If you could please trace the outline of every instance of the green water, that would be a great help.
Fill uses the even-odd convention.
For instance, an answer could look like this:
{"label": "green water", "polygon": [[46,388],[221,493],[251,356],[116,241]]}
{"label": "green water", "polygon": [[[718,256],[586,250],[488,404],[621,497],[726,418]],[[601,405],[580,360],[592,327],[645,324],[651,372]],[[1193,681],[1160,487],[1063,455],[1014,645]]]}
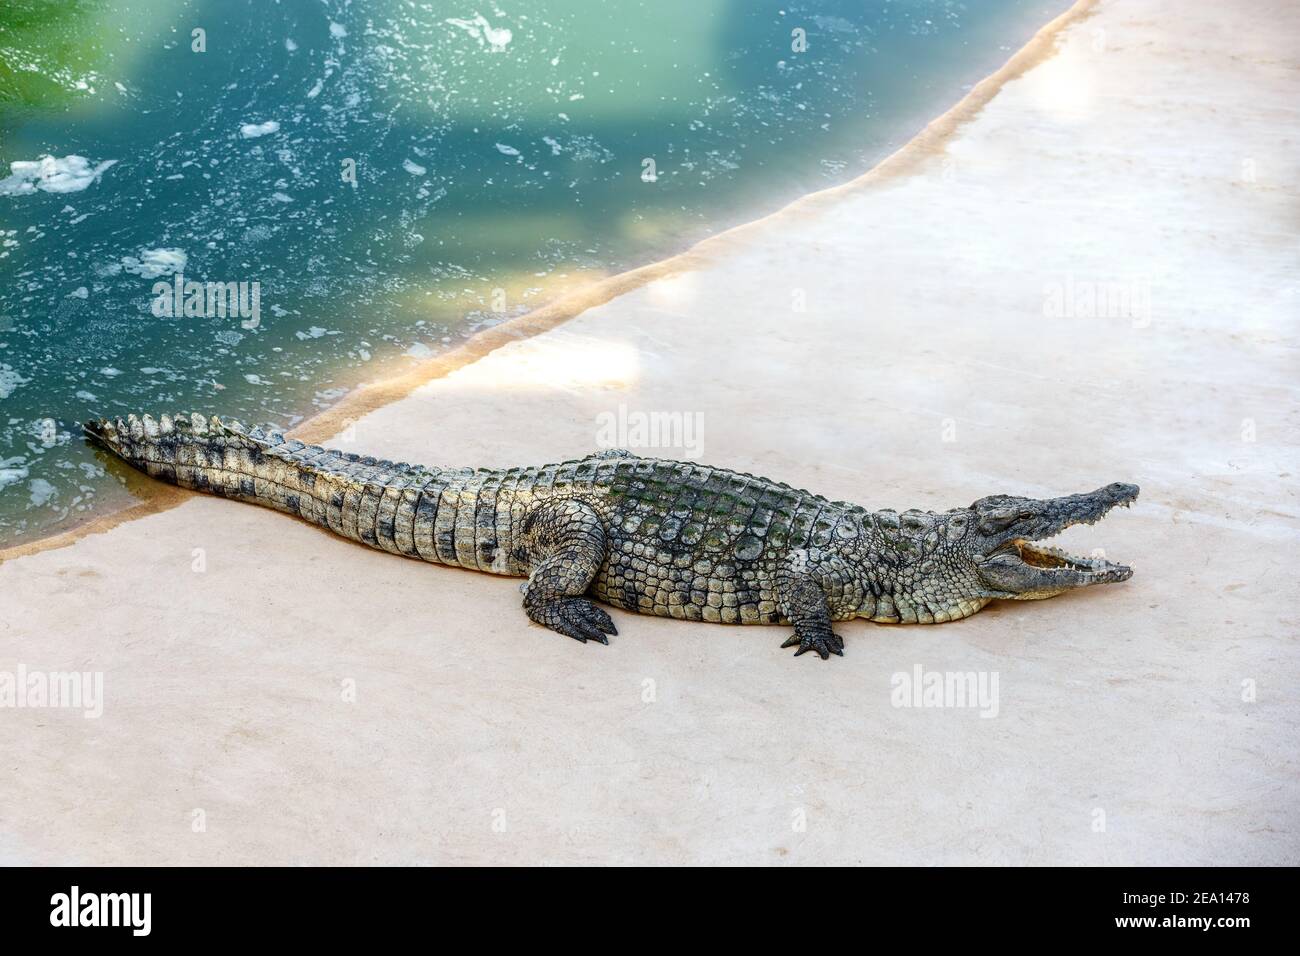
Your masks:
{"label": "green water", "polygon": [[[661,258],[708,234],[776,209],[796,196],[853,178],[909,138],[1069,4],[1066,0],[764,2],[760,0],[534,0],[483,5],[402,0],[3,0],[0,4],[0,546],[52,532],[132,500],[124,476],[85,447],[76,423],[93,415],[193,409],[290,426],[333,402],[357,383],[452,346],[477,330],[534,307],[570,284]],[[153,286],[182,262],[186,280],[259,283],[259,318],[155,315]],[[10,175],[10,163],[85,157],[84,170],[52,164],[71,176]]]}

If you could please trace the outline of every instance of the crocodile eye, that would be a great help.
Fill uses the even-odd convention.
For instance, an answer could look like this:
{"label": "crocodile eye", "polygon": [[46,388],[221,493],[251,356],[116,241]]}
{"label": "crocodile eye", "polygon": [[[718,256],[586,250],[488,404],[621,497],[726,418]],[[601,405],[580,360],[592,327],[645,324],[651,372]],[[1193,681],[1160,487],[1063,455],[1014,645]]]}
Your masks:
{"label": "crocodile eye", "polygon": [[1016,518],[1016,513],[1004,510],[1000,510],[983,515],[980,520],[980,527],[983,532],[991,534],[1000,532],[1008,527]]}
{"label": "crocodile eye", "polygon": [[1018,516],[1018,520],[1029,520],[1035,517],[1033,513],[1029,511],[1021,511]]}

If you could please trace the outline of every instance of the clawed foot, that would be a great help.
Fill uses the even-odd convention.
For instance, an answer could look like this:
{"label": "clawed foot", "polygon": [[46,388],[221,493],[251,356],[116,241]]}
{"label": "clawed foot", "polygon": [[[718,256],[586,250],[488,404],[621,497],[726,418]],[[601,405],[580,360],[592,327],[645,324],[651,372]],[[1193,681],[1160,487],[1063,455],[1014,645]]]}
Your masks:
{"label": "clawed foot", "polygon": [[825,631],[801,636],[797,632],[784,642],[781,648],[799,647],[794,656],[799,656],[811,650],[817,652],[824,661],[833,653],[838,656],[843,656],[844,641],[840,636],[831,631]]}
{"label": "clawed foot", "polygon": [[590,640],[608,645],[607,635],[617,635],[617,630],[609,614],[589,600],[578,598],[562,598],[550,601],[535,609],[527,609],[530,618],[541,625],[584,643]]}

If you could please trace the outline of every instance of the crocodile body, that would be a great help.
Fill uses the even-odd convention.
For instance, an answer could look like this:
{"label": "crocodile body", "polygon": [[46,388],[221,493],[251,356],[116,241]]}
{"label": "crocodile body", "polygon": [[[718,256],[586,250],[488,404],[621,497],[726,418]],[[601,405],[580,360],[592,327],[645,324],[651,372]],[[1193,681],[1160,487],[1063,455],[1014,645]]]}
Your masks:
{"label": "crocodile body", "polygon": [[[99,443],[151,476],[188,488],[275,508],[371,547],[433,563],[529,579],[523,587],[525,611],[532,620],[577,639],[606,642],[614,623],[590,598],[623,610],[696,621],[794,625],[795,635],[785,644],[827,656],[844,648],[831,623],[858,617],[884,623],[937,623],[968,617],[995,597],[1021,596],[989,587],[969,545],[982,539],[978,512],[873,511],[751,475],[694,463],[644,458],[613,450],[564,463],[503,469],[437,468],[363,457],[290,440],[277,431],[195,415],[88,422],[85,430]],[[1128,569],[1091,564],[1087,571],[1121,581]]]}

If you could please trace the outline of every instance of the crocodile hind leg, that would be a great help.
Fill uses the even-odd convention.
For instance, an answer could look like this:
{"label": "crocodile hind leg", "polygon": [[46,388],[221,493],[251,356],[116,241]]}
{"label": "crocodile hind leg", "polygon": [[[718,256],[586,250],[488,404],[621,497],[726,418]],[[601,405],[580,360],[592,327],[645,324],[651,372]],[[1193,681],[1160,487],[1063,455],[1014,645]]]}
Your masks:
{"label": "crocodile hind leg", "polygon": [[584,643],[589,640],[608,645],[608,636],[618,633],[608,613],[583,596],[604,560],[607,547],[606,536],[599,517],[591,506],[581,501],[569,499],[544,503],[528,513],[522,525],[525,543],[524,549],[531,571],[528,582],[523,586],[525,612],[534,622]]}

